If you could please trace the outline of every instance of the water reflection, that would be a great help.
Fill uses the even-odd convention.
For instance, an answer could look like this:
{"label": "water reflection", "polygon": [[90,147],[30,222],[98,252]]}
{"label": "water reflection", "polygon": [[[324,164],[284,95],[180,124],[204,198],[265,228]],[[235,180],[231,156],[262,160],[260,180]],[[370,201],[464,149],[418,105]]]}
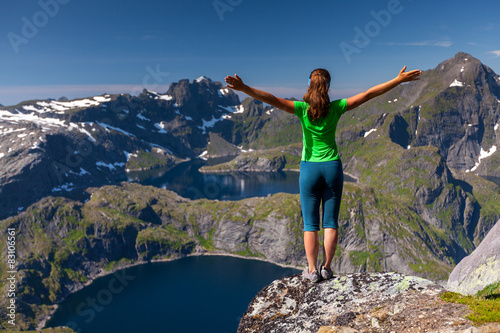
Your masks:
{"label": "water reflection", "polygon": [[238,200],[251,197],[264,196],[275,193],[282,192],[297,194],[299,193],[298,181],[299,173],[290,171],[284,172],[255,172],[243,173],[239,172],[208,174],[203,174],[198,171],[201,166],[213,163],[215,161],[192,160],[194,161],[185,162],[170,168],[163,168],[137,172],[132,172],[128,174],[128,181],[140,183],[144,185],[150,185],[165,189],[171,190],[184,197],[192,199],[198,199],[202,198],[224,200]]}
{"label": "water reflection", "polygon": [[[299,172],[290,171],[280,172],[240,172],[205,174],[198,171],[200,167],[224,162],[225,160],[218,159],[206,161],[200,160],[195,160],[182,163],[170,168],[163,168],[137,172],[132,172],[128,174],[128,181],[140,183],[144,185],[149,185],[173,191],[184,197],[192,199],[197,199],[240,200],[246,198],[264,196],[281,192],[299,194]],[[353,182],[357,181],[344,173],[344,178],[346,182]]]}

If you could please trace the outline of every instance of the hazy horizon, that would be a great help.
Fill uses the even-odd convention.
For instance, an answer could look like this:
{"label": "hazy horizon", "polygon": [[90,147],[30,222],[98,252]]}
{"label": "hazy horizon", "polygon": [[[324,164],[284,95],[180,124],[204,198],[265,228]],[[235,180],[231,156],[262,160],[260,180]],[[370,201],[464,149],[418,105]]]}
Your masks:
{"label": "hazy horizon", "polygon": [[23,2],[8,2],[3,5],[5,16],[1,27],[0,52],[5,65],[0,74],[0,104],[13,105],[26,100],[66,97],[70,99],[99,95],[105,93],[129,93],[145,88],[165,92],[170,83],[185,79],[193,80],[203,75],[221,83],[226,75],[237,73],[249,84],[284,97],[301,97],[306,89],[308,73],[317,66],[327,68],[333,74],[332,95],[342,98],[394,77],[405,64],[410,69],[431,69],[460,51],[469,53],[500,74],[500,23],[497,18],[500,2],[489,0],[478,5],[448,0],[437,2],[426,0],[387,0],[332,3],[324,2],[314,4],[296,0],[280,2],[233,0],[189,0],[180,2],[153,0],[145,3],[135,0],[124,2],[112,1],[31,0]]}

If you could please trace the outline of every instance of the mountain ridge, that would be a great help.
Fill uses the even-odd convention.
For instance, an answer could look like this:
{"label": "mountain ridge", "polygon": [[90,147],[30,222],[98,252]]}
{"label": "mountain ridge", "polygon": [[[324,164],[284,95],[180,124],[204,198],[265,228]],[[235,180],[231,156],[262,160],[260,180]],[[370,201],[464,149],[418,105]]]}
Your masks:
{"label": "mountain ridge", "polygon": [[[125,94],[103,95],[68,101],[29,101],[0,109],[0,218],[2,228],[15,227],[25,237],[19,247],[24,282],[46,281],[36,296],[26,287],[21,294],[31,315],[22,319],[27,327],[33,327],[46,310],[98,270],[122,265],[132,260],[151,260],[161,257],[179,257],[198,252],[217,252],[259,257],[271,262],[299,265],[305,262],[301,239],[299,195],[282,194],[233,202],[184,199],[171,192],[137,184],[121,183],[128,169],[147,168],[161,164],[174,165],[182,160],[239,153],[234,168],[281,170],[298,166],[302,139],[300,124],[294,116],[247,98],[240,102],[236,94],[206,77],[195,80],[181,80],[162,94],[145,89],[138,97]],[[484,156],[499,144],[500,103],[493,97],[498,79],[469,55],[460,53],[425,73],[421,81],[404,85],[342,116],[337,135],[345,171],[358,179],[357,183],[345,183],[338,250],[333,265],[336,272],[358,272],[391,270],[443,280],[456,263],[473,250],[500,216],[500,187],[494,183],[478,176],[499,176],[500,156],[498,150]],[[274,252],[269,252],[269,243],[281,242]],[[77,191],[81,197],[70,198]]]}

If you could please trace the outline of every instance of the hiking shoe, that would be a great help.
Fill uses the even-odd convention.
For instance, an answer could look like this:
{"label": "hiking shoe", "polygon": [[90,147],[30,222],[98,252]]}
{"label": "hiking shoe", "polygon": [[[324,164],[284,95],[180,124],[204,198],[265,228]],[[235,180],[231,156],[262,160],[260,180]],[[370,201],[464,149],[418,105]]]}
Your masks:
{"label": "hiking shoe", "polygon": [[325,268],[327,267],[321,266],[320,270],[322,279],[327,280],[333,277],[333,271],[330,269]]}
{"label": "hiking shoe", "polygon": [[318,271],[319,270],[316,270],[311,273],[310,274],[308,268],[307,268],[302,272],[302,276],[305,278],[310,280],[311,282],[316,283],[320,281],[321,281],[321,277]]}

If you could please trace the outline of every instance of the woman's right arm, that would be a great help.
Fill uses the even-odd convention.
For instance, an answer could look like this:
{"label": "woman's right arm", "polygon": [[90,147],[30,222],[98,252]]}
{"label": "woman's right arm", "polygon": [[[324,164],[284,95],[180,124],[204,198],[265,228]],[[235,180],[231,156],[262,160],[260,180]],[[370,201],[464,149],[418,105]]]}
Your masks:
{"label": "woman's right arm", "polygon": [[225,79],[226,83],[228,83],[227,87],[236,90],[241,91],[253,98],[292,114],[294,114],[295,110],[294,106],[294,102],[292,101],[277,97],[267,92],[262,91],[249,86],[243,83],[242,79],[235,74],[234,76],[227,76]]}

